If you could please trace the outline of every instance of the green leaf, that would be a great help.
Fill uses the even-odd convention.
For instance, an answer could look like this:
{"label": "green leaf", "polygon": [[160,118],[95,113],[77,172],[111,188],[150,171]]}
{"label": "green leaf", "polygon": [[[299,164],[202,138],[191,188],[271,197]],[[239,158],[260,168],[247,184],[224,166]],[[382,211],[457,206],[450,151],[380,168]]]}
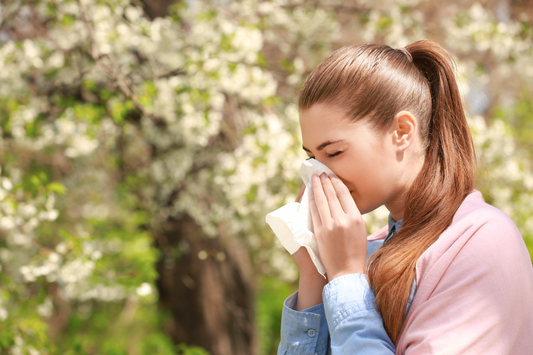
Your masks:
{"label": "green leaf", "polygon": [[66,188],[63,184],[55,182],[47,185],[47,189],[48,191],[56,193],[62,195],[65,193],[66,189]]}

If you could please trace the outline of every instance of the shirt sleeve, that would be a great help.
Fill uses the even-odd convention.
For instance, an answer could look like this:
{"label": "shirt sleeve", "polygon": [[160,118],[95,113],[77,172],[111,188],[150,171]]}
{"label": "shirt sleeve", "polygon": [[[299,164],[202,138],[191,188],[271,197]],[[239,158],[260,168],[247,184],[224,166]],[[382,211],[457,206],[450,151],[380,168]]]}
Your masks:
{"label": "shirt sleeve", "polygon": [[326,285],[323,291],[324,308],[329,330],[332,354],[385,355],[391,355],[395,353],[395,347],[385,331],[382,320],[374,305],[374,295],[368,283],[366,275],[362,274],[349,274],[333,280]]}
{"label": "shirt sleeve", "polygon": [[295,308],[297,302],[298,290],[285,300],[282,314],[281,333],[281,341],[278,348],[278,355],[304,355],[308,354],[313,355],[323,355],[330,354],[329,349],[329,336],[324,308],[322,303],[302,311],[296,311]]}
{"label": "shirt sleeve", "polygon": [[[347,347],[339,346],[337,341],[334,345],[331,341],[325,308],[323,303],[299,312],[295,310],[298,296],[297,291],[285,300],[282,314],[281,335],[281,341],[278,348],[278,355],[303,355],[307,354],[316,355],[330,355],[335,348],[333,355],[344,349],[353,349],[349,347],[364,341],[370,352],[375,348],[369,346],[374,343],[379,344],[383,338],[390,346],[393,352],[382,352],[385,354],[394,353],[394,348],[383,327],[381,318],[374,308],[374,296],[364,275],[359,276],[355,274],[334,280],[325,287],[330,291],[323,292],[323,296],[332,298],[330,302],[332,307],[337,307],[336,301],[339,297],[335,296],[347,291],[347,296],[358,296],[353,298],[347,297],[341,305],[344,310],[335,310],[348,315],[344,309],[364,309],[363,313],[351,314],[352,320],[337,326],[337,332],[331,333],[339,340],[343,341]],[[382,246],[383,240],[367,242],[367,257]],[[378,340],[362,340],[366,337],[374,337],[378,334]],[[331,309],[330,316],[336,314],[334,309]],[[357,293],[353,293],[353,289],[360,289]],[[371,353],[377,355],[382,353]]]}

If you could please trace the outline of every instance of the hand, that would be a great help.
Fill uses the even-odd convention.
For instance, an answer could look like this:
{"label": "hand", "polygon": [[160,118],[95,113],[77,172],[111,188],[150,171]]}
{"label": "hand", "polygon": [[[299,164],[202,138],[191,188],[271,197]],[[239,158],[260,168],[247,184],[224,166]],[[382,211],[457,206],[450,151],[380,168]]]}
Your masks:
{"label": "hand", "polygon": [[354,273],[365,273],[366,267],[366,225],[348,189],[336,175],[327,176],[324,172],[319,178],[316,174],[312,176],[312,189],[309,196],[309,205],[313,221],[313,225],[320,255],[328,276],[329,281],[344,275]]}

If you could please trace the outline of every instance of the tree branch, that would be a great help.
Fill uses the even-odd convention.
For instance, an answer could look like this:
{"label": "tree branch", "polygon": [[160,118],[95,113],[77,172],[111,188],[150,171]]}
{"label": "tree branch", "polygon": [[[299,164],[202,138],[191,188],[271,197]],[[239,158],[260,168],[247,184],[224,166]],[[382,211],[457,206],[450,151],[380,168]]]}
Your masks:
{"label": "tree branch", "polygon": [[99,52],[97,44],[94,38],[94,30],[92,24],[87,17],[87,12],[82,0],[77,0],[78,4],[80,8],[80,12],[87,29],[91,50],[91,56],[95,62],[114,82],[118,86],[125,96],[129,98],[133,102],[136,107],[142,114],[144,116],[151,120],[155,125],[160,125],[162,120],[155,117],[147,111],[145,107],[141,104],[134,92],[132,81],[128,77],[121,74],[120,69],[113,55],[102,54]]}

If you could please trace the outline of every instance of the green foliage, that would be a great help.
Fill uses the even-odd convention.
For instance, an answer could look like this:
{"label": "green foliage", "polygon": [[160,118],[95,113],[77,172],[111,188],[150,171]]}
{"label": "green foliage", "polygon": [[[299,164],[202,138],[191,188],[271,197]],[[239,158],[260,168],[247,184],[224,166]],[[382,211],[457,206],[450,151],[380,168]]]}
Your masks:
{"label": "green foliage", "polygon": [[256,301],[256,326],[259,339],[259,355],[271,355],[276,354],[280,340],[281,310],[284,300],[296,290],[296,286],[273,277],[263,277],[258,284],[258,295]]}
{"label": "green foliage", "polygon": [[531,92],[527,89],[523,89],[521,93],[517,96],[515,105],[509,110],[502,107],[498,108],[495,113],[495,117],[506,120],[512,127],[512,134],[516,137],[518,145],[528,153],[533,161],[533,103],[531,99]]}
{"label": "green foliage", "polygon": [[[93,354],[97,353],[112,354],[135,354],[144,355],[152,354],[173,355],[177,353],[178,349],[169,338],[162,334],[159,330],[165,317],[159,314],[156,303],[144,304],[136,300],[129,300],[124,303],[99,304],[83,305],[77,306],[83,311],[80,315],[72,317],[65,333],[61,335],[61,345],[58,350],[57,354],[63,354],[74,348],[76,354]],[[91,307],[84,310],[83,307]]]}
{"label": "green foliage", "polygon": [[203,348],[195,346],[188,346],[185,344],[179,344],[176,349],[177,349],[177,354],[180,355],[210,355]]}

